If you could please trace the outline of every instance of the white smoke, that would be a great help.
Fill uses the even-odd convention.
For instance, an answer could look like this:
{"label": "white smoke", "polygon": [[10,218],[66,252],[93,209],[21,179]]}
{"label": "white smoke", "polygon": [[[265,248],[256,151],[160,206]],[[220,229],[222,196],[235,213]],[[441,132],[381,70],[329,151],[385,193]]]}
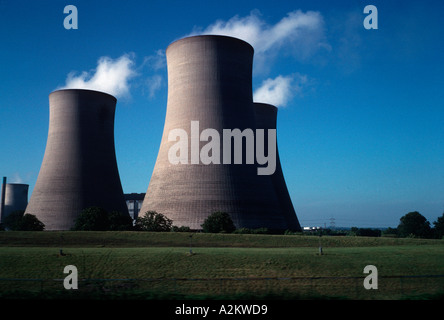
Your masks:
{"label": "white smoke", "polygon": [[167,64],[166,63],[166,57],[165,50],[161,50],[159,49],[152,55],[145,57],[141,68],[146,67],[156,74],[147,77],[144,83],[144,90],[147,90],[150,98],[154,98],[157,92],[162,88],[164,81],[164,72],[166,69]]}
{"label": "white smoke", "polygon": [[11,178],[9,183],[16,183],[20,184],[24,183],[24,180],[18,172],[14,172],[16,173],[13,173],[12,178]]}
{"label": "white smoke", "polygon": [[[303,12],[299,10],[290,12],[275,24],[269,24],[262,19],[259,11],[255,10],[245,17],[234,16],[227,21],[219,20],[202,30],[196,30],[189,35],[222,35],[235,37],[243,40],[252,45],[255,51],[255,72],[263,73],[268,71],[274,59],[280,55],[290,56],[300,61],[305,61],[315,56],[317,52],[323,49],[329,51],[331,47],[326,40],[324,20],[319,12],[311,11]],[[275,78],[269,78],[263,81],[262,85],[254,91],[254,98],[256,102],[268,103],[280,107],[285,107],[295,95],[300,94],[303,86],[307,83],[307,76],[294,73],[287,76],[280,75]]]}
{"label": "white smoke", "polygon": [[290,100],[297,94],[301,92],[301,86],[307,82],[307,77],[303,75],[295,74],[296,75],[284,76],[280,75],[274,79],[270,78],[264,80],[262,84],[259,88],[254,91],[253,98],[254,102],[259,102],[271,104],[277,107],[285,107]]}
{"label": "white smoke", "polygon": [[79,76],[74,72],[70,72],[67,77],[64,89],[90,89],[105,92],[116,97],[129,96],[129,80],[136,75],[134,68],[133,56],[129,54],[126,54],[114,60],[106,56],[100,57],[97,63],[97,68],[93,71],[89,72],[83,71]]}
{"label": "white smoke", "polygon": [[161,89],[163,80],[161,75],[154,75],[152,76],[147,78],[145,84],[146,82],[146,86],[149,92],[149,97],[152,98],[155,96],[156,92],[160,90]]}
{"label": "white smoke", "polygon": [[259,11],[255,10],[249,16],[243,17],[236,16],[226,21],[219,20],[202,31],[196,31],[189,35],[203,34],[210,35],[223,35],[235,37],[243,40],[249,43],[254,47],[256,56],[262,60],[262,55],[274,53],[283,48],[287,48],[298,58],[304,59],[312,54],[320,48],[327,48],[330,46],[325,43],[324,26],[323,16],[318,12],[308,11],[305,13],[300,10],[290,12],[276,24],[270,25],[261,19]]}
{"label": "white smoke", "polygon": [[166,67],[166,55],[165,50],[158,49],[160,50],[156,50],[156,51],[153,55],[147,56],[144,59],[143,66],[148,65],[152,70],[157,71]]}

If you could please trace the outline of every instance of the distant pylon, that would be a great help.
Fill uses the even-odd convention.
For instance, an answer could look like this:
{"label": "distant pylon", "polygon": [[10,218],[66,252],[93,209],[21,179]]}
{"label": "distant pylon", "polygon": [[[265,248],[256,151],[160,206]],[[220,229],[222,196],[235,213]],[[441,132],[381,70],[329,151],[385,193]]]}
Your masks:
{"label": "distant pylon", "polygon": [[335,218],[333,217],[331,218],[330,219],[330,227],[333,229],[335,229]]}

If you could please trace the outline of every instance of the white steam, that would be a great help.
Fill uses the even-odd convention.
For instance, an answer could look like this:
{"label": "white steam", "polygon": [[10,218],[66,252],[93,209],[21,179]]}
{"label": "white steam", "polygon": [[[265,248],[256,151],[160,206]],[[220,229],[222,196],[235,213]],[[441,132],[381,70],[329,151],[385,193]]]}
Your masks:
{"label": "white steam", "polygon": [[67,77],[64,89],[90,89],[105,92],[116,97],[121,97],[129,95],[129,80],[136,75],[134,68],[134,63],[132,55],[126,54],[114,60],[109,57],[104,56],[99,58],[96,69],[92,72],[83,71],[79,76],[74,72],[70,72]]}
{"label": "white steam", "polygon": [[259,88],[254,91],[253,98],[254,102],[259,102],[271,104],[277,107],[285,107],[290,100],[297,94],[301,92],[301,86],[307,82],[307,77],[303,75],[295,74],[297,75],[284,76],[280,75],[273,79],[269,78],[265,80]]}
{"label": "white steam", "polygon": [[162,87],[164,82],[164,78],[163,73],[159,75],[159,72],[166,70],[166,57],[165,50],[161,50],[159,49],[152,55],[145,57],[143,63],[141,67],[147,67],[156,74],[147,77],[144,83],[144,91],[147,90],[150,98],[154,98],[158,91],[160,91]]}
{"label": "white steam", "polygon": [[[252,45],[255,51],[255,72],[264,73],[268,72],[273,60],[279,56],[290,56],[301,62],[314,57],[319,50],[332,50],[326,40],[324,20],[319,12],[311,11],[303,12],[299,10],[290,12],[275,24],[269,24],[261,18],[259,11],[255,10],[245,17],[234,16],[227,21],[219,20],[202,30],[197,30],[189,35],[222,35],[234,37],[241,39]],[[285,107],[296,95],[301,93],[303,87],[307,81],[307,76],[294,73],[286,76],[282,75],[264,80],[259,88],[255,90],[253,97],[256,102],[268,103],[280,107]]]}
{"label": "white steam", "polygon": [[163,80],[162,81],[162,76],[157,74],[147,78],[145,83],[149,93],[149,97],[152,98],[155,96],[156,92],[160,90],[161,89]]}
{"label": "white steam", "polygon": [[269,53],[274,53],[283,48],[288,48],[297,58],[304,58],[312,54],[320,48],[329,46],[324,41],[325,37],[324,32],[324,23],[322,15],[318,12],[308,11],[305,13],[299,10],[288,13],[286,17],[282,18],[280,21],[273,25],[268,24],[260,18],[260,14],[257,10],[252,12],[249,16],[243,17],[236,16],[226,21],[219,20],[202,31],[193,32],[191,35],[201,34],[210,35],[223,35],[235,37],[243,40],[249,43],[254,47],[256,56],[261,59],[263,54]]}

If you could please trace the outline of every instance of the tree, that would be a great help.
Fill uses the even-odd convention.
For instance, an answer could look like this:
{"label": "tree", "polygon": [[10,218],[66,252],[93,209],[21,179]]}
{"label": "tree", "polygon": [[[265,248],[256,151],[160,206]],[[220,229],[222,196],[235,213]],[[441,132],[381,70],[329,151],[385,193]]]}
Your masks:
{"label": "tree", "polygon": [[179,226],[181,227],[176,226],[172,226],[171,231],[174,232],[191,232],[191,231],[190,227],[186,226]]}
{"label": "tree", "polygon": [[381,230],[368,228],[362,228],[352,227],[350,231],[351,233],[352,234],[356,236],[373,237],[380,237],[381,235]]}
{"label": "tree", "polygon": [[400,223],[398,226],[398,235],[401,237],[415,236],[418,237],[428,237],[431,235],[431,231],[430,224],[425,217],[418,212],[414,211],[407,214],[400,218]]}
{"label": "tree", "polygon": [[438,217],[437,221],[433,222],[434,226],[434,231],[435,237],[439,238],[443,238],[444,236],[444,212],[443,215],[440,217]]}
{"label": "tree", "polygon": [[398,229],[396,228],[389,227],[387,228],[386,229],[382,231],[382,233],[384,236],[395,237],[398,235]]}
{"label": "tree", "polygon": [[105,209],[98,207],[90,207],[81,211],[81,212],[75,221],[75,224],[72,230],[95,231],[104,231],[109,230],[109,224],[110,226],[108,214]]}
{"label": "tree", "polygon": [[143,216],[139,216],[136,220],[135,227],[136,230],[145,231],[154,231],[159,232],[170,231],[172,227],[172,223],[173,221],[169,219],[164,215],[155,211],[147,211]]}
{"label": "tree", "polygon": [[108,217],[109,221],[109,230],[116,231],[125,231],[132,230],[133,228],[133,221],[129,214],[123,214],[120,212],[116,211],[112,211],[109,215]]}
{"label": "tree", "polygon": [[18,224],[18,230],[25,231],[43,231],[45,226],[44,225],[35,215],[29,214],[24,214],[22,218],[20,220]]}
{"label": "tree", "polygon": [[5,229],[7,230],[11,230],[15,231],[19,230],[20,221],[24,215],[24,211],[20,210],[16,211],[14,211],[10,213],[10,214],[3,218],[3,224]]}
{"label": "tree", "polygon": [[104,209],[100,207],[93,206],[85,209],[80,213],[75,222],[75,224],[72,230],[95,231],[106,231],[110,230],[115,231],[131,230],[133,226],[132,220],[130,216],[117,211],[113,211],[109,213]]}
{"label": "tree", "polygon": [[225,212],[214,212],[206,218],[204,222],[201,226],[204,232],[213,233],[232,233],[236,228],[229,214]]}
{"label": "tree", "polygon": [[29,214],[24,214],[24,211],[19,210],[13,212],[3,219],[4,228],[7,230],[18,231],[43,231],[45,226],[35,215]]}

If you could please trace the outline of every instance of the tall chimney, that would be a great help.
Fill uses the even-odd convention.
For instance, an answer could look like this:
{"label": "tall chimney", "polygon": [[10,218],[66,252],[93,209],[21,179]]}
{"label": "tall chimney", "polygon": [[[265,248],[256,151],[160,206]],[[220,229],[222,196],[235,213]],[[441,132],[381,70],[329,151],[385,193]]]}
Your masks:
{"label": "tall chimney", "polygon": [[1,190],[1,194],[0,211],[0,224],[2,220],[3,219],[5,203],[5,196],[6,186],[7,178],[5,177],[3,177],[3,181]]}

